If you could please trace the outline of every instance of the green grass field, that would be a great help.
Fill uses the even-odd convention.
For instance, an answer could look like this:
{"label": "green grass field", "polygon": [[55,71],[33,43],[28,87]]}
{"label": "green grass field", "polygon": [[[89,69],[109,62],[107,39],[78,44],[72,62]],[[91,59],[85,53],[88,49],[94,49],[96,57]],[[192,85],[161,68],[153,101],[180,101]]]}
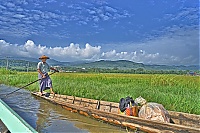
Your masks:
{"label": "green grass field", "polygon": [[[144,98],[149,102],[156,102],[162,104],[168,110],[198,114],[200,114],[200,83],[199,76],[173,75],[163,75],[141,74],[122,74],[88,73],[57,73],[51,76],[53,82],[54,90],[56,93],[76,96],[88,98],[104,100],[108,101],[119,102],[120,98],[124,97],[129,96],[133,97],[134,99],[140,96]],[[21,87],[33,81],[37,80],[37,72],[32,73],[18,72],[6,71],[0,68],[0,84],[5,84],[18,87]],[[39,91],[39,83],[35,83],[26,88],[31,91]]]}

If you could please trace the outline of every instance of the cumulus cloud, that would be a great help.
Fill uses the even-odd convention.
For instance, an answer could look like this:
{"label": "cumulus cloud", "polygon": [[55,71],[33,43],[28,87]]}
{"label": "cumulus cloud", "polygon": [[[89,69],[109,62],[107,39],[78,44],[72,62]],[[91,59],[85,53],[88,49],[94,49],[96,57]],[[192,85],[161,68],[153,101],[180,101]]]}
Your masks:
{"label": "cumulus cloud", "polygon": [[86,60],[97,59],[99,56],[101,47],[99,46],[94,46],[94,47],[87,43],[85,46],[85,48],[80,48],[79,44],[76,44],[72,43],[68,46],[64,47],[48,47],[40,45],[36,45],[32,40],[29,40],[23,45],[12,44],[8,43],[4,40],[0,40],[0,46],[1,56],[8,56],[17,57],[15,56],[22,57],[30,57],[37,58],[43,54],[48,55],[57,60],[62,61],[69,61]]}
{"label": "cumulus cloud", "polygon": [[150,60],[155,58],[159,56],[159,54],[158,53],[154,54],[149,54],[142,50],[138,51],[130,52],[116,52],[116,50],[109,51],[107,52],[102,52],[101,54],[101,46],[94,46],[94,47],[87,43],[84,48],[80,48],[79,44],[77,44],[71,43],[69,46],[65,47],[49,47],[38,45],[36,45],[33,41],[29,40],[23,45],[11,44],[3,40],[0,40],[0,44],[1,56],[9,56],[18,57],[16,56],[23,57],[30,57],[37,58],[43,54],[48,55],[57,60],[62,61],[71,61],[86,60],[95,61],[100,59],[111,60],[117,60],[121,59],[125,60],[129,60],[137,62],[144,62],[146,60]]}
{"label": "cumulus cloud", "polygon": [[[199,58],[198,60],[198,55],[196,58],[195,52],[192,54],[185,54],[185,56],[177,54],[169,53],[171,52],[165,53],[161,50],[163,49],[158,50],[159,46],[156,42],[157,40],[154,40],[155,42],[149,42],[154,46],[158,48],[156,50],[152,50],[148,48],[145,48],[149,46],[148,45],[147,43],[144,47],[144,44],[134,44],[136,48],[128,51],[123,51],[112,49],[114,50],[107,51],[103,51],[101,46],[93,46],[88,43],[86,43],[84,48],[81,48],[79,44],[76,44],[72,43],[65,47],[49,47],[35,44],[32,40],[28,40],[24,45],[12,44],[9,43],[4,40],[0,40],[0,52],[1,50],[0,56],[24,57],[28,57],[37,58],[44,54],[50,56],[54,59],[60,61],[79,61],[88,60],[93,61],[102,60],[127,60],[140,63],[148,64],[152,64],[181,65],[189,65],[198,64]],[[163,48],[167,50],[168,52],[168,50],[167,46]],[[183,53],[185,48],[186,47],[182,47]],[[169,46],[170,47],[173,45]]]}
{"label": "cumulus cloud", "polygon": [[156,59],[160,58],[159,53],[148,53],[143,50],[141,50],[130,52],[116,52],[116,50],[113,50],[108,52],[104,52],[101,54],[101,58],[103,59],[110,60],[127,60],[135,62],[147,64],[151,64],[155,62]]}
{"label": "cumulus cloud", "polygon": [[5,42],[7,41],[1,40],[0,41],[0,51],[1,51],[0,55],[3,56],[23,56],[21,57],[26,56],[27,51],[21,46],[20,46],[16,44],[12,44]]}

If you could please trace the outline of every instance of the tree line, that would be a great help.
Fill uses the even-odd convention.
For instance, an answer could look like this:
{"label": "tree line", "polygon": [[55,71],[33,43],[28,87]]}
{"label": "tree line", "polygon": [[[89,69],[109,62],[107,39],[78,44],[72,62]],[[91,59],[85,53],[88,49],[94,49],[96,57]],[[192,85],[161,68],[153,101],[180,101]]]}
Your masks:
{"label": "tree line", "polygon": [[[62,68],[64,72],[76,72],[93,73],[119,73],[136,74],[177,74],[179,75],[190,74],[191,71],[189,70],[148,70],[143,68],[131,69],[125,69],[111,68],[113,69],[109,68],[80,68],[69,67],[65,68]],[[199,73],[199,71],[195,71],[195,73]]]}

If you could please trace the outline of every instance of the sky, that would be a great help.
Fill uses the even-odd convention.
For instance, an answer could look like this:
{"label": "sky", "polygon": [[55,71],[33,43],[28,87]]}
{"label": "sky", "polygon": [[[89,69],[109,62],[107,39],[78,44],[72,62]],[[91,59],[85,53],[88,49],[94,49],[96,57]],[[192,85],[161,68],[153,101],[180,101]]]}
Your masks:
{"label": "sky", "polygon": [[200,56],[199,55],[199,0],[0,0],[0,57],[25,57],[38,58],[42,55],[46,55],[55,60],[68,62],[81,61],[116,60],[127,60],[140,63],[148,64],[171,65],[199,65]]}

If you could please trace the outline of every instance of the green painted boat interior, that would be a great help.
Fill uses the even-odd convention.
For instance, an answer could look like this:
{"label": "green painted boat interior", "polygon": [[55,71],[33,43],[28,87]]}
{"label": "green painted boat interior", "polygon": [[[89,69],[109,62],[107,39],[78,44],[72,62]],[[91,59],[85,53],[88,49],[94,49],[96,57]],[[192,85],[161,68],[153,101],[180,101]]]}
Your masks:
{"label": "green painted boat interior", "polygon": [[33,128],[25,121],[14,111],[3,101],[0,98],[0,118],[2,122],[3,122],[10,132],[20,132],[33,133],[37,133],[37,131]]}

